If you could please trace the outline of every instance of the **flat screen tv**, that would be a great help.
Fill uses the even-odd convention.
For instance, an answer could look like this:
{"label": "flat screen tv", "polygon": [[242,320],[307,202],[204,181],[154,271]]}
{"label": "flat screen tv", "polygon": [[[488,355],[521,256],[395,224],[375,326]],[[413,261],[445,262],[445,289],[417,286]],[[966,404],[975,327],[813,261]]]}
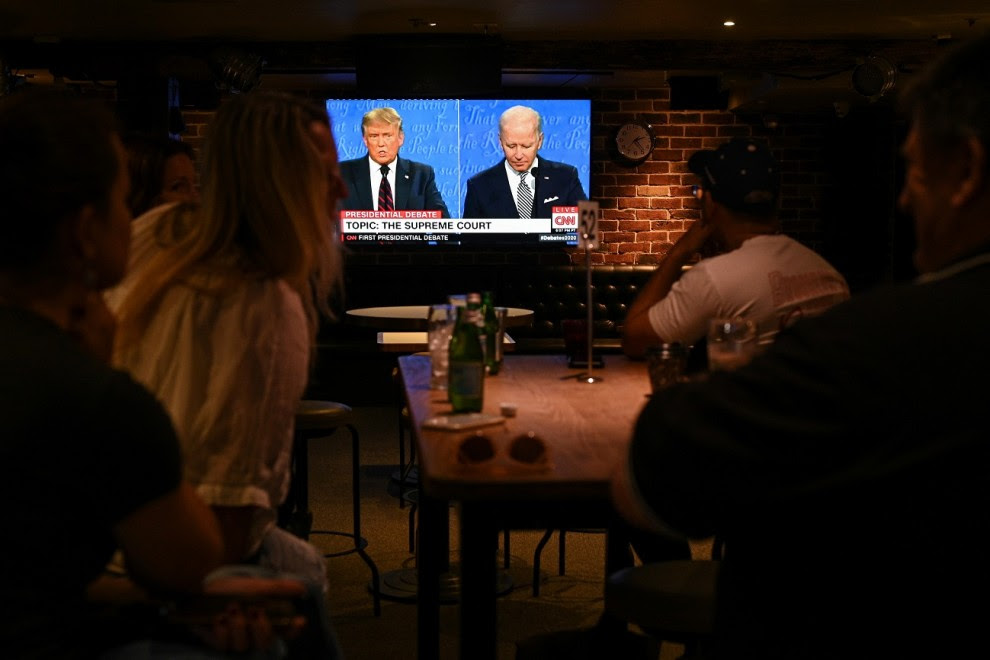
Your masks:
{"label": "flat screen tv", "polygon": [[397,245],[408,246],[499,246],[558,247],[577,244],[578,209],[574,202],[553,205],[558,198],[549,190],[552,172],[549,166],[535,173],[537,204],[543,204],[545,218],[481,217],[464,211],[467,182],[475,174],[501,164],[505,156],[498,137],[498,120],[504,110],[516,105],[529,106],[541,114],[545,139],[538,154],[540,161],[559,162],[576,168],[584,199],[589,195],[591,160],[591,114],[590,99],[459,99],[455,98],[409,99],[329,99],[325,104],[332,121],[340,160],[367,159],[369,153],[362,139],[362,118],[367,111],[387,105],[402,116],[404,139],[398,158],[432,165],[438,187],[450,216],[442,219],[440,212],[398,208],[390,213],[367,208],[354,208],[353,200],[340,215],[340,237],[347,246]]}

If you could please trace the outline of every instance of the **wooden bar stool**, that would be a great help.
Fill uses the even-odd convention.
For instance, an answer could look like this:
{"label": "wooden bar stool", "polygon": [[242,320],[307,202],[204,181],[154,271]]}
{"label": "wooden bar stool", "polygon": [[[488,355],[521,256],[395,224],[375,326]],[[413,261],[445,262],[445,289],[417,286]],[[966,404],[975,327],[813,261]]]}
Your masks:
{"label": "wooden bar stool", "polygon": [[[359,435],[353,423],[353,413],[351,407],[337,402],[312,400],[304,400],[299,403],[295,417],[295,434],[292,455],[292,475],[288,497],[279,512],[279,524],[301,538],[309,540],[310,535],[328,535],[345,537],[353,539],[353,546],[341,551],[326,553],[327,558],[357,553],[368,566],[372,575],[370,586],[373,595],[374,615],[380,616],[379,572],[376,564],[365,551],[368,543],[361,533],[360,500],[360,468]],[[351,435],[352,481],[352,510],[353,531],[343,531],[312,529],[313,516],[309,506],[308,479],[308,444],[310,440],[327,437],[340,427],[346,427]]]}

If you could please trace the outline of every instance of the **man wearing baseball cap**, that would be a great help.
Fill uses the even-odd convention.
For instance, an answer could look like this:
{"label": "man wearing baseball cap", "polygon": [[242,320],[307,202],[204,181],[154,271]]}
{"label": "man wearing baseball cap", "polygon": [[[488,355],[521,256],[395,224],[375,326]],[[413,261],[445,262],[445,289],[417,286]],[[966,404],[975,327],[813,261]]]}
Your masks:
{"label": "man wearing baseball cap", "polygon": [[[770,343],[779,330],[799,318],[817,315],[832,305],[849,297],[848,286],[842,275],[817,253],[781,233],[777,215],[780,191],[780,166],[765,143],[751,138],[735,138],[714,150],[697,151],[688,161],[688,168],[700,178],[694,194],[701,206],[701,216],[672,247],[627,312],[623,334],[623,349],[630,357],[642,357],[649,346],[677,342],[690,347],[705,336],[710,319],[742,317],[755,321],[761,343]],[[717,249],[718,255],[700,261],[689,269],[683,268],[705,247]]]}

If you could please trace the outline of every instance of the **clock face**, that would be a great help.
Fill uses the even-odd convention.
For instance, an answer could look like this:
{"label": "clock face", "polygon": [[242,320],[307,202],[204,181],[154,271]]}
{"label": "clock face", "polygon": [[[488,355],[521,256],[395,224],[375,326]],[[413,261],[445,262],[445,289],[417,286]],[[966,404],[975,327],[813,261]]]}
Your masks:
{"label": "clock face", "polygon": [[641,123],[629,123],[620,127],[614,137],[619,154],[630,160],[637,161],[642,161],[648,158],[652,152],[654,145],[654,136],[648,125]]}

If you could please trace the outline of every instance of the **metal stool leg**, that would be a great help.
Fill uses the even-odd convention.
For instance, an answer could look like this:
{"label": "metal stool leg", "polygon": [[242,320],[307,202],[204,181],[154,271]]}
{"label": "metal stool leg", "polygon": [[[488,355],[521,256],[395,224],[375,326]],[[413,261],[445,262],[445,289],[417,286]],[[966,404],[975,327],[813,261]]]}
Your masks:
{"label": "metal stool leg", "polygon": [[375,563],[364,550],[368,542],[361,536],[360,513],[360,448],[358,432],[352,424],[346,425],[352,436],[352,480],[353,520],[355,547],[356,551],[368,566],[372,575],[371,586],[375,615],[379,616],[381,612],[380,599],[379,572]]}
{"label": "metal stool leg", "polygon": [[398,417],[399,454],[399,468],[400,472],[399,493],[399,509],[404,508],[405,504],[404,496],[405,476],[406,465],[405,456],[405,432],[402,412],[401,408]]}
{"label": "metal stool leg", "polygon": [[540,588],[540,569],[542,552],[545,546],[552,536],[554,531],[553,529],[548,529],[538,543],[534,552],[533,571],[533,593],[534,597],[539,596]]}
{"label": "metal stool leg", "polygon": [[289,492],[285,502],[279,509],[278,513],[280,526],[302,539],[308,540],[312,525],[312,513],[308,507],[308,434],[301,432],[296,434],[295,445],[293,450],[291,471],[293,476],[290,482]]}
{"label": "metal stool leg", "polygon": [[[353,531],[349,533],[329,530],[309,530],[306,537],[318,534],[349,537],[353,539],[353,547],[337,552],[324,553],[324,557],[328,558],[357,553],[370,569],[372,578],[369,587],[372,593],[375,616],[380,616],[381,611],[380,598],[379,572],[376,564],[366,552],[367,541],[361,534],[360,491],[360,446],[358,430],[351,423],[343,424],[351,433],[352,471],[352,511]],[[306,446],[300,445],[297,455],[297,477],[303,485],[309,479],[302,476],[308,474],[307,469],[308,462]],[[299,495],[299,508],[304,511],[311,521],[312,515],[308,510],[308,487],[302,486]],[[321,436],[331,434],[337,429],[327,429],[320,432]]]}
{"label": "metal stool leg", "polygon": [[415,502],[411,504],[409,512],[408,533],[408,543],[409,551],[412,555],[416,553],[416,513],[419,506]]}
{"label": "metal stool leg", "polygon": [[558,576],[564,576],[566,572],[566,529],[560,529],[559,532],[558,557]]}

